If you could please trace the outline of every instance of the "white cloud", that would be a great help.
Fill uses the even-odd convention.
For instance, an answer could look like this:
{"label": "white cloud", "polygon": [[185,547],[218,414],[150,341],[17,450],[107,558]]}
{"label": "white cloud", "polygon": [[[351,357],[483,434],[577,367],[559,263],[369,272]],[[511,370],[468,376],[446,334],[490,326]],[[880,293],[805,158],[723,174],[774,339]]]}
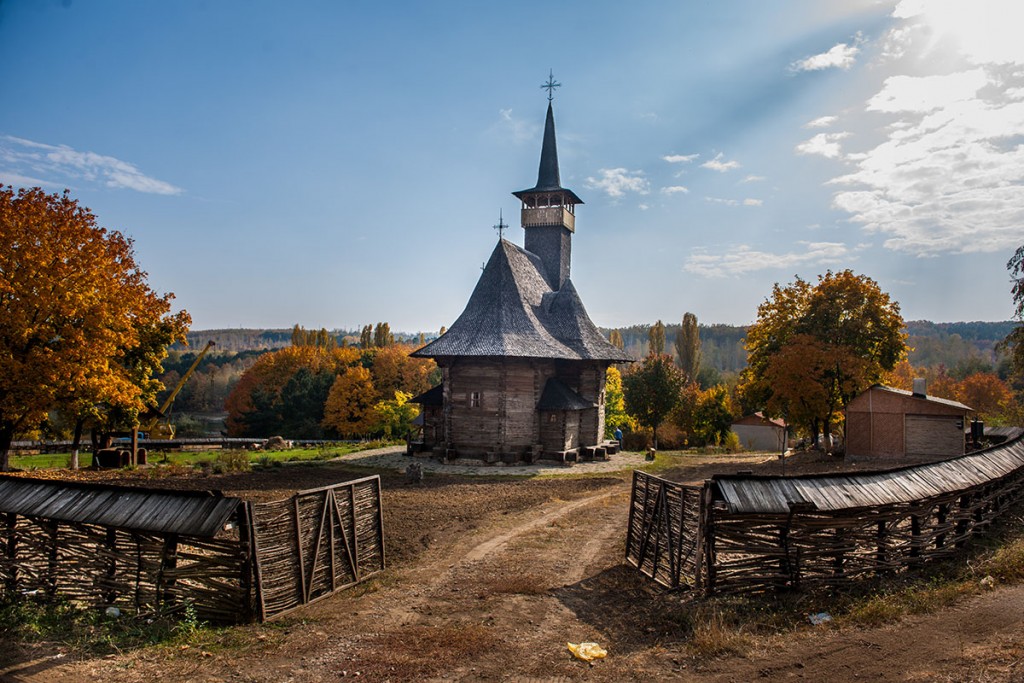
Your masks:
{"label": "white cloud", "polygon": [[723,205],[730,206],[736,206],[740,203],[737,200],[733,199],[720,198],[708,196],[706,196],[704,200],[710,203]]}
{"label": "white cloud", "polygon": [[989,81],[982,68],[969,71],[944,75],[916,77],[908,76],[894,76],[887,79],[881,91],[868,100],[867,110],[883,112],[928,112],[960,102],[972,100],[976,95]]}
{"label": "white cloud", "polygon": [[643,211],[645,211],[649,209],[649,205],[644,203],[640,203],[639,205],[638,203],[638,208]]}
{"label": "white cloud", "polygon": [[856,44],[841,43],[834,46],[826,52],[811,56],[793,63],[790,68],[795,71],[814,71],[834,68],[849,69],[854,63],[859,50]]}
{"label": "white cloud", "polygon": [[748,175],[740,181],[742,182],[740,183],[760,182],[766,179],[764,176],[754,175]]}
{"label": "white cloud", "polygon": [[91,152],[82,152],[65,145],[49,145],[11,136],[0,137],[0,173],[3,177],[45,186],[59,186],[83,181],[91,183],[102,182],[105,186],[118,189],[129,189],[145,193],[168,195],[180,194],[183,190],[171,184],[145,175],[133,164],[116,158]]}
{"label": "white cloud", "polygon": [[751,198],[747,198],[743,200],[743,205],[748,206],[763,206],[763,200]]}
{"label": "white cloud", "polygon": [[[863,107],[878,124],[866,150],[845,156],[854,166],[850,172],[829,182],[841,189],[834,195],[833,206],[848,213],[870,235],[880,235],[882,247],[923,257],[947,253],[994,252],[1019,247],[1024,221],[1024,105],[1019,92],[1024,86],[1024,42],[1005,26],[1020,26],[1024,18],[1024,4],[1001,2],[960,3],[931,0],[917,3],[901,2],[894,15],[903,21],[887,39],[900,45],[884,57],[891,60],[898,51],[903,56],[892,68],[910,65],[916,75],[892,74]],[[921,76],[921,63],[930,68]]]}
{"label": "white cloud", "polygon": [[649,183],[642,171],[630,171],[624,168],[614,168],[612,169],[599,169],[600,178],[588,177],[585,182],[587,187],[604,191],[609,197],[618,198],[624,196],[628,191],[644,195],[649,194]]}
{"label": "white cloud", "polygon": [[700,154],[694,153],[696,154],[682,155],[666,155],[662,157],[663,160],[670,163],[689,163],[698,158]]}
{"label": "white cloud", "polygon": [[829,158],[838,158],[841,154],[841,146],[839,141],[851,135],[845,131],[840,133],[821,133],[814,136],[810,139],[798,144],[794,150],[799,154],[817,154]]}
{"label": "white cloud", "polygon": [[689,193],[689,189],[684,186],[680,186],[670,186],[661,188],[660,192],[667,195],[679,194],[680,193],[685,194]]}
{"label": "white cloud", "polygon": [[812,120],[804,124],[804,128],[817,128],[828,127],[837,121],[839,117],[833,116],[823,116]]}
{"label": "white cloud", "polygon": [[740,163],[734,160],[730,161],[722,161],[723,153],[718,153],[714,159],[708,161],[700,166],[723,173],[741,167]]}
{"label": "white cloud", "polygon": [[746,245],[741,245],[727,253],[719,254],[711,254],[704,252],[692,254],[686,261],[683,267],[685,271],[701,276],[713,278],[741,275],[752,272],[771,269],[791,269],[798,266],[831,266],[842,265],[853,259],[849,250],[844,243],[826,242],[797,242],[804,248],[800,251],[781,253],[773,253],[756,250]]}

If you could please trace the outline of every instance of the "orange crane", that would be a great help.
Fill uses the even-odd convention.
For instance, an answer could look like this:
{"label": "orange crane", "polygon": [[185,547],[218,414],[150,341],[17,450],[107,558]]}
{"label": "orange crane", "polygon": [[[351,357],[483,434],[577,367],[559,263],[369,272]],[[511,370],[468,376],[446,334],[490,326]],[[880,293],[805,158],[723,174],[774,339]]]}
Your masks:
{"label": "orange crane", "polygon": [[189,378],[208,351],[216,344],[211,339],[198,355],[160,407],[159,409],[148,411],[148,420],[140,425],[139,430],[144,433],[146,438],[160,440],[169,440],[174,438],[176,428],[169,422],[160,422],[160,418],[165,418],[174,400]]}

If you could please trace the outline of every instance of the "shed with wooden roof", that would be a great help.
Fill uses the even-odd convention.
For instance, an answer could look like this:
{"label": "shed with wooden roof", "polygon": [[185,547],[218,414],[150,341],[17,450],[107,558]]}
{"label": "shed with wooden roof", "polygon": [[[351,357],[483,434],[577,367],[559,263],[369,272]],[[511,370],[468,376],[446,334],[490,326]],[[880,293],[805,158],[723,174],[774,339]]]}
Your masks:
{"label": "shed with wooden roof", "polygon": [[[599,455],[603,452],[605,384],[606,371],[610,364],[633,361],[625,352],[609,343],[590,319],[570,278],[572,236],[575,231],[575,206],[583,203],[574,193],[560,185],[553,112],[549,102],[537,183],[533,188],[512,193],[522,201],[521,219],[526,238],[522,248],[500,237],[462,314],[443,335],[412,355],[433,358],[442,369],[441,410],[424,410],[423,447],[447,457],[465,456],[508,461],[538,457],[572,460],[581,455]],[[437,396],[430,392],[414,399],[428,408]]]}
{"label": "shed with wooden roof", "polygon": [[954,457],[965,453],[966,436],[969,432],[968,422],[973,409],[959,402],[927,395],[924,380],[915,380],[915,391],[907,391],[876,384],[850,402],[846,409],[846,454],[851,458],[890,460],[902,459],[927,460]]}

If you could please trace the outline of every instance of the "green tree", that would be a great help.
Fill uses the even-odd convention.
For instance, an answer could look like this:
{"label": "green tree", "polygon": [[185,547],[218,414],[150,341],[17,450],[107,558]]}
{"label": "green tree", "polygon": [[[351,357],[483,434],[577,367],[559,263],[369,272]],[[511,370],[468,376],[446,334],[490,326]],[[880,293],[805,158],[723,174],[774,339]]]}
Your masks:
{"label": "green tree", "polygon": [[375,423],[373,431],[377,433],[381,433],[387,438],[404,438],[409,432],[412,426],[412,421],[419,415],[419,407],[415,404],[407,402],[414,394],[400,391],[395,391],[393,399],[380,401],[374,405],[373,412]]}
{"label": "green tree", "polygon": [[758,320],[747,333],[748,367],[743,373],[741,390],[746,404],[764,407],[770,415],[781,416],[794,423],[794,415],[800,415],[813,436],[829,432],[832,423],[848,402],[895,367],[906,355],[904,324],[899,307],[872,279],[847,270],[837,273],[828,272],[813,286],[799,278],[786,288],[774,285],[772,296],[758,308]]}
{"label": "green tree", "polygon": [[694,430],[695,436],[705,444],[717,445],[725,442],[726,436],[730,430],[733,418],[727,386],[720,385],[708,389],[700,393],[697,399],[693,414]]}
{"label": "green tree", "polygon": [[91,414],[98,403],[106,405],[105,415],[134,419],[162,386],[152,376],[166,354],[166,339],[182,341],[189,321],[188,313],[169,314],[172,295],[158,296],[147,284],[145,274],[136,263],[132,241],[120,233],[99,227],[93,214],[65,193],[50,195],[38,188],[18,190],[0,186],[0,331],[0,471],[9,469],[9,446],[15,434],[37,426],[52,408],[62,407],[78,418]]}
{"label": "green tree", "polygon": [[665,352],[665,344],[666,342],[665,327],[660,319],[650,329],[648,334],[649,342],[649,356],[662,356]]}
{"label": "green tree", "polygon": [[1013,373],[1024,383],[1024,245],[1021,245],[1007,263],[1007,268],[1010,272],[1012,284],[1011,295],[1014,306],[1014,317],[1019,323],[1001,343],[1000,347],[1011,352]]}
{"label": "green tree", "polygon": [[696,381],[700,371],[701,359],[701,343],[697,319],[694,314],[687,312],[683,316],[680,330],[675,340],[675,347],[681,369],[689,381]]}
{"label": "green tree", "polygon": [[679,403],[681,391],[685,384],[685,379],[670,357],[665,355],[650,355],[642,363],[623,376],[623,382],[626,410],[636,418],[641,425],[651,427],[653,431],[653,446],[657,448],[657,430],[660,425]]}
{"label": "green tree", "polygon": [[366,325],[361,329],[360,342],[360,348],[365,350],[370,349],[373,345],[373,325]]}

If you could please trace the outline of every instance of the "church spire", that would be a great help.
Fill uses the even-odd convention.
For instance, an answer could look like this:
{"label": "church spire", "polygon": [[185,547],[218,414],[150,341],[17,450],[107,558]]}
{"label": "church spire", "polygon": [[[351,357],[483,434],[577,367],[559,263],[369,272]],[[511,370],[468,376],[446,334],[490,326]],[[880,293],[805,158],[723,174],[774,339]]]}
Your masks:
{"label": "church spire", "polygon": [[570,275],[571,236],[575,229],[575,205],[584,203],[572,191],[561,186],[556,140],[553,107],[551,101],[553,89],[560,86],[550,73],[548,83],[542,87],[548,90],[549,98],[536,187],[512,193],[522,201],[521,219],[525,234],[524,248],[538,256],[544,264],[544,276],[553,290],[559,290]]}

